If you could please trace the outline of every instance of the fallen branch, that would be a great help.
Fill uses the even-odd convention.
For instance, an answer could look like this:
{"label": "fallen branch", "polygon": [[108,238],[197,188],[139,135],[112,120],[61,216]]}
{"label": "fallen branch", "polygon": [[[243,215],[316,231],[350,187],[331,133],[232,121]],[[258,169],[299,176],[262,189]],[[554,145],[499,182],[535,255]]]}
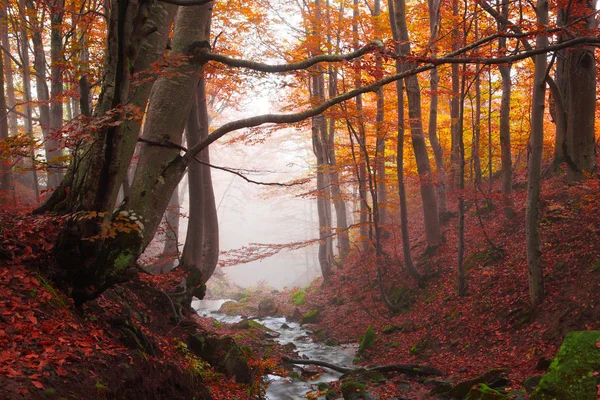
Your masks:
{"label": "fallen branch", "polygon": [[[366,371],[377,371],[382,373],[395,372],[399,372],[407,375],[418,376],[441,376],[445,374],[436,368],[414,364],[391,364],[387,365],[384,365],[367,368]],[[286,357],[281,358],[287,362],[300,365],[315,365],[331,369],[337,372],[344,373],[355,371],[358,369],[349,368],[322,361],[302,359],[293,359]]]}

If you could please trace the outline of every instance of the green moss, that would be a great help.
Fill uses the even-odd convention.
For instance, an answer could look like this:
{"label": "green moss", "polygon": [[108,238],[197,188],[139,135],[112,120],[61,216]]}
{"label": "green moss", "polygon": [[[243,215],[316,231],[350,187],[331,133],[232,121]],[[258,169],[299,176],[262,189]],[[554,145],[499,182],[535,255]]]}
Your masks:
{"label": "green moss", "polygon": [[114,262],[114,273],[118,274],[127,270],[133,259],[133,255],[128,252],[124,252],[119,254],[116,258]]}
{"label": "green moss", "polygon": [[600,260],[597,260],[592,266],[591,268],[590,266],[589,272],[592,273],[599,271],[600,271]]}
{"label": "green moss", "polygon": [[373,346],[375,342],[376,334],[374,330],[373,330],[371,326],[369,326],[366,331],[362,339],[361,340],[358,352],[362,353],[369,348]]}
{"label": "green moss", "polygon": [[409,352],[412,355],[417,355],[421,354],[428,348],[429,344],[429,338],[425,337],[420,339],[417,343],[410,347]]}
{"label": "green moss", "polygon": [[246,297],[243,297],[239,300],[237,301],[240,303],[247,303],[249,301],[249,297],[248,296],[244,296]]}
{"label": "green moss", "polygon": [[299,306],[304,304],[305,300],[306,293],[303,289],[299,289],[292,294],[291,298],[295,306]]}
{"label": "green moss", "polygon": [[547,373],[542,378],[536,389],[529,399],[533,400],[575,399],[580,400],[597,400],[597,390],[600,383],[600,340],[600,331],[581,331],[568,333],[561,346]]}
{"label": "green moss", "polygon": [[319,311],[320,310],[316,309],[306,313],[302,316],[302,320],[301,323],[304,324],[311,323],[315,323],[317,320],[319,315]]}
{"label": "green moss", "polygon": [[506,396],[482,383],[481,383],[471,389],[468,394],[465,400],[503,400],[507,398]]}
{"label": "green moss", "polygon": [[391,325],[386,325],[382,331],[383,334],[390,334],[394,332],[398,329],[396,326]]}

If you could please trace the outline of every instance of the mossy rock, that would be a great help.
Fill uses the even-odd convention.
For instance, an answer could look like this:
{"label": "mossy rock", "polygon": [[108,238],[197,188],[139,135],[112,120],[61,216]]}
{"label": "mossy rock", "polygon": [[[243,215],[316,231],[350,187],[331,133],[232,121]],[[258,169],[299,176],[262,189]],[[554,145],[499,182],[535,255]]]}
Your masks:
{"label": "mossy rock", "polygon": [[195,354],[206,361],[217,370],[224,373],[230,377],[234,377],[238,383],[252,384],[254,377],[254,372],[249,365],[248,360],[242,349],[237,344],[233,338],[229,337],[220,337],[210,336],[200,333],[196,334],[191,334],[188,339],[188,348]]}
{"label": "mossy rock", "polygon": [[376,370],[370,370],[362,368],[357,369],[344,373],[340,379],[344,381],[351,381],[360,383],[365,384],[378,384],[382,383],[386,381],[386,377],[380,372]]}
{"label": "mossy rock", "polygon": [[295,306],[299,306],[304,304],[306,292],[302,289],[299,289],[292,294],[291,298]]}
{"label": "mossy rock", "polygon": [[302,316],[301,323],[302,324],[306,324],[315,323],[318,321],[319,315],[319,311],[320,310],[316,309],[306,313]]}
{"label": "mossy rock", "polygon": [[250,319],[246,319],[236,323],[233,326],[233,328],[240,329],[250,329],[252,328],[260,330],[268,330],[268,328],[258,322],[255,321]]}
{"label": "mossy rock", "polygon": [[536,389],[530,398],[532,400],[560,400],[564,399],[593,400],[598,400],[597,390],[600,383],[600,331],[579,331],[568,333],[548,371],[542,378]]}
{"label": "mossy rock", "polygon": [[277,313],[277,307],[273,298],[269,297],[261,299],[258,305],[258,312],[260,316],[262,316],[273,315]]}
{"label": "mossy rock", "polygon": [[480,383],[472,388],[469,392],[465,400],[504,400],[508,398],[505,395],[491,388],[484,383]]}
{"label": "mossy rock", "polygon": [[372,399],[366,391],[366,385],[362,383],[350,380],[342,382],[341,389],[344,400]]}
{"label": "mossy rock", "polygon": [[373,327],[369,326],[366,331],[362,339],[361,340],[358,352],[360,354],[371,347],[375,344],[376,333],[375,332],[372,328]]}

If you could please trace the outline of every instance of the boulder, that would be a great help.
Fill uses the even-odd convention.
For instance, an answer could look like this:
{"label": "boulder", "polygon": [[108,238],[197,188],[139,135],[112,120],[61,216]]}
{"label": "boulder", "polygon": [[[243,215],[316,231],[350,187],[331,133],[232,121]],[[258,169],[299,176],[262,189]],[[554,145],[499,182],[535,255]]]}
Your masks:
{"label": "boulder", "polygon": [[229,377],[235,377],[236,381],[240,383],[250,384],[253,382],[254,372],[250,367],[246,356],[232,337],[220,337],[210,336],[199,333],[197,334],[191,334],[188,339],[189,348],[192,352],[206,361],[218,371],[223,373]]}
{"label": "boulder", "polygon": [[600,331],[578,331],[568,333],[563,342],[547,373],[542,378],[539,384],[529,399],[533,400],[573,399],[582,400],[598,400],[598,388],[600,384]]}
{"label": "boulder", "polygon": [[469,380],[461,382],[454,386],[447,394],[454,399],[465,399],[471,390],[475,385],[484,384],[489,387],[495,389],[505,386],[509,383],[504,376],[507,371],[500,369],[492,369],[484,374]]}

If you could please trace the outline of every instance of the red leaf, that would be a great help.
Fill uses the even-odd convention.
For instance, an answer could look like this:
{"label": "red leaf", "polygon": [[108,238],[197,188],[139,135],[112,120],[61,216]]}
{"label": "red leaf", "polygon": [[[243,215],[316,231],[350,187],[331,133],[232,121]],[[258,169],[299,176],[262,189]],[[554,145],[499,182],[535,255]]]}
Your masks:
{"label": "red leaf", "polygon": [[38,381],[31,381],[33,385],[37,388],[42,390],[44,389],[44,385],[40,382]]}

